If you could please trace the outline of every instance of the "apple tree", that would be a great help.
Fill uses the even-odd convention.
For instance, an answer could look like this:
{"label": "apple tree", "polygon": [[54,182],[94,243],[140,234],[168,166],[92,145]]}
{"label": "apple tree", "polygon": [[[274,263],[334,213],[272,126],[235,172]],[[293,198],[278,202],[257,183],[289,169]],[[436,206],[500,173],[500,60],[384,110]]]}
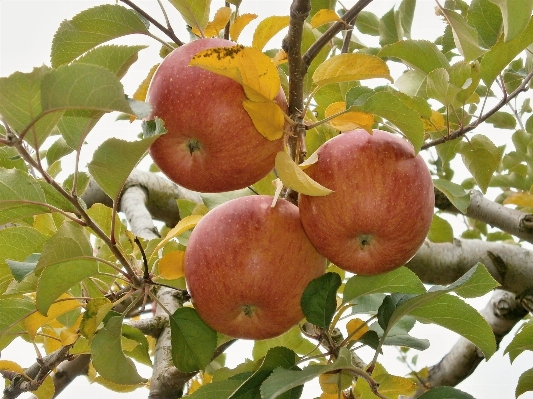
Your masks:
{"label": "apple tree", "polygon": [[[37,348],[39,357],[33,365],[20,365],[16,359],[0,358],[0,372],[5,380],[4,399],[31,392],[39,399],[56,397],[75,377],[83,375],[111,390],[126,392],[148,387],[148,398],[298,398],[307,383],[319,381],[319,398],[472,398],[454,387],[494,354],[502,340],[520,321],[524,323],[503,351],[512,359],[533,348],[533,327],[525,318],[533,308],[533,192],[533,118],[529,91],[533,75],[533,1],[449,0],[434,3],[444,28],[436,42],[412,34],[417,0],[403,0],[381,14],[370,11],[371,0],[340,2],[333,0],[293,0],[290,7],[254,23],[258,16],[244,11],[248,0],[234,0],[216,5],[209,0],[158,0],[162,17],[149,13],[133,0],[122,0],[84,10],[59,26],[51,44],[50,64],[0,78],[0,350],[16,344]],[[278,282],[259,292],[279,310],[263,318],[248,304],[244,312],[267,330],[290,313],[300,320],[280,336],[255,340],[250,359],[234,368],[227,367],[225,351],[238,341],[237,335],[216,331],[194,306],[195,298],[184,276],[188,274],[187,244],[194,241],[196,252],[214,259],[201,275],[214,294],[203,296],[204,309],[235,298],[234,288],[252,291],[248,280],[268,280],[260,266],[248,274],[229,271],[232,283],[222,290],[217,265],[237,263],[243,253],[261,253],[273,268],[277,259],[298,259],[290,231],[302,227],[282,222],[265,237],[246,232],[235,249],[228,240],[201,247],[210,231],[244,228],[245,219],[215,219],[214,213],[245,196],[266,196],[272,210],[287,205],[298,220],[299,199],[326,198],[341,193],[359,204],[377,202],[379,194],[388,197],[388,204],[374,220],[375,227],[416,226],[424,218],[417,201],[429,209],[428,223],[414,251],[390,270],[369,256],[369,272],[355,274],[317,254],[319,273],[310,277],[294,302],[284,299],[296,281],[283,276],[297,264],[281,263]],[[369,178],[365,188],[348,181],[332,192],[335,174],[320,182],[312,168],[321,163],[321,149],[338,137],[347,137],[357,131],[366,139],[377,129],[401,141],[431,174],[429,196],[414,195],[422,186],[398,179],[381,194],[374,183],[387,179],[390,153],[381,153],[362,167],[352,167],[352,158],[340,158],[341,169]],[[184,69],[230,85],[214,95],[192,77],[174,87],[166,80],[160,91],[191,98],[196,90],[209,104],[194,103],[185,120],[175,123],[173,113],[156,113],[172,99],[155,102],[158,65],[191,43],[216,37],[227,40],[187,59]],[[202,150],[202,141],[188,142],[181,152],[166,141],[184,123],[201,126],[215,109],[213,125],[222,121],[230,92],[240,94],[228,116],[233,129],[213,129],[217,143],[231,149],[205,174],[200,163],[187,170],[178,163],[169,168],[206,189],[182,184],[165,170],[174,161]],[[429,337],[415,337],[409,333],[417,322],[437,324],[462,336],[438,364],[414,365],[413,354],[429,348]],[[150,37],[161,54],[135,92],[125,93],[121,80],[146,46],[115,44],[115,40],[129,35],[132,44],[141,34]],[[113,112],[119,124],[131,123],[131,140],[110,137],[100,143],[95,136],[102,115]],[[396,345],[413,371],[409,376],[390,375],[382,348]],[[261,159],[261,176],[233,191],[236,172]],[[515,397],[533,389],[533,368],[520,375]],[[487,307],[477,311],[464,300],[491,294]],[[246,147],[258,137],[275,150],[268,156],[259,156],[263,147]],[[215,170],[232,188],[208,189]],[[329,217],[310,225],[330,233],[336,227]],[[507,145],[498,147],[486,132],[491,130],[507,138]],[[392,239],[382,243],[385,253],[404,250]],[[153,370],[150,379],[140,376],[135,364],[146,364]],[[94,147],[88,166],[80,163],[80,154]],[[253,38],[250,46],[238,45],[248,29]],[[255,131],[245,140],[241,122]],[[151,153],[156,164],[139,166]],[[187,26],[186,35],[177,34],[176,26]],[[394,228],[402,239],[410,233]],[[359,246],[373,245],[367,236]],[[218,311],[214,318],[230,317]]]}

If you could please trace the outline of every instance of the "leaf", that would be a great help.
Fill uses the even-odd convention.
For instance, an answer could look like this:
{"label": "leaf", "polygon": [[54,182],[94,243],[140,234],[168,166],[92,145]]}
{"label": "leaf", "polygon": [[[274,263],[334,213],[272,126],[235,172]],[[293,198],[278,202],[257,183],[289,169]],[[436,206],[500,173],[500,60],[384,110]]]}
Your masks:
{"label": "leaf", "polygon": [[22,319],[35,311],[35,305],[31,299],[24,297],[22,298],[0,298],[0,313],[2,316],[0,319],[0,350],[4,349],[12,341],[19,335],[14,332],[23,331],[22,325],[23,325]]}
{"label": "leaf", "polygon": [[400,16],[401,25],[403,29],[405,37],[410,38],[411,34],[412,22],[413,22],[416,4],[416,0],[402,0],[398,9]]}
{"label": "leaf", "polygon": [[241,45],[231,47],[211,48],[197,53],[191,60],[189,65],[196,66],[235,80],[243,86],[246,95],[249,100],[259,102],[263,102],[274,99],[278,95],[280,88],[280,79],[276,68],[269,57],[256,48],[252,47],[245,47]]}
{"label": "leaf", "polygon": [[202,386],[192,393],[187,395],[187,399],[227,399],[242,383],[242,381],[235,379],[230,379],[226,380],[216,381]]}
{"label": "leaf", "polygon": [[347,334],[348,332],[349,341],[356,341],[364,335],[369,329],[367,323],[362,320],[358,318],[353,319],[349,320],[346,326]]}
{"label": "leaf", "polygon": [[474,0],[471,4],[467,15],[468,23],[475,28],[478,33],[480,45],[488,49],[495,45],[500,35],[502,23],[502,16],[499,8],[489,0]]}
{"label": "leaf", "polygon": [[[328,23],[340,21],[341,19],[334,10],[330,9],[322,9],[315,13],[312,17],[310,22],[311,28],[316,28],[323,25]],[[359,19],[360,15],[359,13],[357,20]]]}
{"label": "leaf", "polygon": [[365,295],[376,293],[392,293],[397,292],[409,294],[421,294],[426,292],[422,283],[414,273],[404,266],[389,272],[373,276],[363,276],[357,275],[349,278],[343,291],[343,303],[347,303]]}
{"label": "leaf", "polygon": [[46,158],[48,165],[51,165],[58,160],[74,151],[74,149],[67,144],[63,137],[59,137],[50,147],[46,153]]}
{"label": "leaf", "polygon": [[252,47],[258,50],[262,51],[265,45],[281,30],[285,28],[289,25],[290,20],[290,16],[269,16],[261,21],[258,25],[254,33],[252,41]]}
{"label": "leaf", "polygon": [[185,252],[181,251],[174,251],[166,254],[159,260],[157,267],[158,267],[159,275],[161,277],[168,280],[172,280],[180,278],[184,276],[184,258]]}
{"label": "leaf", "polygon": [[469,394],[452,387],[445,386],[441,386],[437,387],[431,389],[420,396],[419,395],[419,399],[451,399],[449,398],[458,399],[476,399]]}
{"label": "leaf", "polygon": [[379,18],[373,13],[368,11],[362,10],[358,15],[355,21],[355,26],[361,33],[370,35],[375,36],[379,36]]}
{"label": "leaf", "polygon": [[502,150],[497,147],[485,136],[479,134],[472,137],[469,142],[460,142],[457,147],[458,151],[462,156],[463,161],[465,165],[474,178],[483,193],[486,193],[487,188],[494,173],[499,166],[502,155]]}
{"label": "leaf", "polygon": [[85,307],[85,311],[80,324],[80,333],[88,339],[92,339],[93,335],[97,330],[102,322],[109,312],[115,305],[108,298],[103,297],[101,298],[94,298],[90,299]]}
{"label": "leaf", "polygon": [[114,316],[109,319],[104,328],[98,331],[92,340],[91,345],[92,364],[98,373],[105,379],[118,384],[133,385],[146,382],[146,380],[139,375],[133,361],[125,356],[123,352],[121,343],[123,318],[119,316]]}
{"label": "leaf", "polygon": [[313,180],[304,172],[296,164],[285,151],[281,151],[276,155],[275,162],[275,169],[280,179],[284,185],[302,194],[313,196],[324,196],[330,194],[332,191]]}
{"label": "leaf", "polygon": [[496,5],[500,8],[503,18],[504,36],[504,42],[509,42],[519,35],[526,27],[531,17],[533,6],[533,0],[489,0]]}
{"label": "leaf", "polygon": [[517,122],[515,118],[512,114],[502,111],[498,111],[491,115],[486,121],[487,123],[491,124],[496,128],[511,130],[515,130]]}
{"label": "leaf", "polygon": [[210,9],[211,5],[211,0],[169,0],[172,5],[176,8],[183,18],[188,25],[201,31],[202,31],[208,22]]}
{"label": "leaf", "polygon": [[476,59],[483,55],[486,51],[479,46],[478,34],[474,28],[470,26],[463,16],[455,11],[444,8],[440,8],[440,10],[447,20],[451,27],[456,47],[465,60],[468,62]]}
{"label": "leaf", "polygon": [[[384,345],[397,346],[403,346],[420,350],[425,350],[431,345],[428,339],[420,339],[409,335],[409,333],[416,323],[416,319],[411,316],[404,316],[390,328],[383,342]],[[384,331],[379,325],[379,323],[373,323],[370,327],[370,331],[376,332],[378,337],[383,337]]]}
{"label": "leaf", "polygon": [[329,272],[322,276],[313,280],[308,284],[303,293],[301,299],[301,305],[303,313],[309,322],[319,327],[328,328],[333,318],[337,306],[336,295],[338,289],[342,283],[341,277],[337,273]]}
{"label": "leaf", "polygon": [[147,48],[147,46],[107,45],[102,45],[91,50],[80,57],[74,62],[101,66],[112,72],[116,77],[120,79],[124,76],[134,62],[135,63],[138,59],[138,54],[140,50]]}
{"label": "leaf", "polygon": [[379,22],[379,31],[380,35],[379,40],[380,45],[383,46],[400,41],[403,37],[403,29],[401,25],[400,16],[398,11],[395,11],[394,7],[387,12],[382,16]]}
{"label": "leaf", "polygon": [[428,74],[427,79],[427,93],[428,97],[436,99],[444,105],[450,105],[455,99],[457,95],[462,89],[450,83],[450,78],[447,70],[440,68],[435,70]]}
{"label": "leaf", "polygon": [[55,303],[52,304],[49,309],[46,316],[38,312],[35,312],[25,318],[23,324],[31,339],[34,340],[38,330],[42,326],[57,318],[57,317],[80,307],[80,303],[70,295],[66,294],[62,294]]}
{"label": "leaf", "polygon": [[4,360],[0,360],[0,370],[5,371],[12,371],[20,374],[24,374],[25,372],[23,368],[18,364],[12,361]]}
{"label": "leaf", "polygon": [[433,182],[434,186],[440,191],[445,194],[452,204],[461,212],[465,214],[470,203],[470,194],[465,191],[461,186],[446,180],[442,179],[434,179]]}
{"label": "leaf", "polygon": [[[204,35],[207,37],[211,37],[218,36],[220,31],[224,29],[230,19],[232,11],[230,7],[222,7],[218,9],[212,21],[208,22],[204,30]],[[193,33],[195,30],[193,27]]]}
{"label": "leaf", "polygon": [[436,243],[453,242],[454,237],[453,234],[453,230],[451,224],[447,221],[434,213],[428,236],[429,240]]}
{"label": "leaf", "polygon": [[[417,389],[416,383],[412,380],[408,378],[396,376],[389,374],[381,364],[377,363],[375,368],[372,373],[372,377],[379,385],[379,393],[384,397],[390,398],[411,397]],[[368,382],[361,378],[359,378],[356,383],[354,389],[354,393],[361,399],[368,399],[376,397],[369,386]]]}
{"label": "leaf", "polygon": [[53,39],[51,55],[52,66],[56,68],[61,65],[69,63],[82,54],[100,44],[125,35],[138,33],[147,34],[148,30],[145,24],[134,11],[118,5],[101,5],[83,11],[70,20],[63,21],[57,31]]}
{"label": "leaf", "polygon": [[401,59],[403,61],[409,66],[425,74],[429,74],[432,71],[439,68],[447,68],[450,66],[448,61],[444,55],[433,42],[425,40],[404,40],[383,47],[378,54],[379,57],[392,57]]}
{"label": "leaf", "polygon": [[[374,118],[372,114],[356,111],[348,111],[328,121],[331,126],[343,132],[353,130],[358,128],[362,128],[371,133],[374,122]],[[328,106],[325,111],[325,118],[327,118],[338,113],[346,110],[346,102],[335,102]]]}
{"label": "leaf", "polygon": [[520,329],[513,338],[506,348],[503,354],[509,354],[510,359],[512,363],[523,352],[527,350],[533,351],[533,324],[529,323],[525,323]]}
{"label": "leaf", "polygon": [[210,363],[216,348],[217,340],[217,333],[205,324],[194,309],[185,307],[178,308],[170,318],[172,350],[172,358],[175,366],[182,372],[191,372],[203,369]]}
{"label": "leaf", "polygon": [[516,205],[522,207],[533,207],[533,194],[532,194],[528,192],[521,192],[517,193],[513,193],[506,197],[502,204],[506,205],[511,204]]}
{"label": "leaf", "polygon": [[250,22],[259,16],[256,14],[246,13],[248,14],[244,14],[237,16],[230,27],[230,40],[237,42],[240,35],[242,31]]}
{"label": "leaf", "polygon": [[384,78],[393,82],[389,69],[385,62],[380,58],[372,55],[361,53],[349,53],[336,55],[328,59],[319,65],[312,76],[314,83],[318,86],[323,86],[327,84],[375,78]]}
{"label": "leaf", "polygon": [[278,140],[283,136],[285,120],[283,111],[277,103],[273,101],[258,102],[247,100],[243,100],[243,107],[250,117],[255,127],[261,135],[262,135],[267,139],[273,141]]}
{"label": "leaf", "polygon": [[254,342],[252,353],[253,359],[259,359],[266,355],[269,350],[275,347],[280,347],[282,346],[290,349],[299,354],[308,354],[314,350],[316,346],[304,337],[303,337],[299,326],[295,326],[285,333],[279,336],[270,339],[258,340]]}
{"label": "leaf", "polygon": [[521,395],[526,392],[533,391],[533,369],[529,369],[520,375],[515,392],[515,397],[517,398]]}
{"label": "leaf", "polygon": [[49,375],[42,381],[42,382],[37,390],[33,392],[33,395],[35,395],[37,399],[51,399],[54,397],[55,391],[55,387],[53,378]]}
{"label": "leaf", "polygon": [[[122,188],[131,172],[145,154],[149,147],[159,136],[152,136],[152,137],[137,141],[130,142],[115,138],[108,139],[97,148],[93,155],[93,159],[88,165],[89,172],[105,193],[110,196],[113,200],[117,200]],[[108,173],[111,169],[114,173]]]}
{"label": "leaf", "polygon": [[180,235],[184,232],[191,229],[196,226],[196,225],[201,219],[204,215],[198,215],[190,215],[180,220],[176,226],[169,231],[165,237],[155,248],[154,252],[158,252],[167,243],[174,238]]}
{"label": "leaf", "polygon": [[130,351],[126,351],[126,354],[135,360],[143,364],[151,367],[152,363],[149,352],[149,345],[148,341],[146,337],[141,331],[136,328],[132,327],[128,325],[123,325],[122,330],[122,337],[130,340],[135,343],[134,349]]}

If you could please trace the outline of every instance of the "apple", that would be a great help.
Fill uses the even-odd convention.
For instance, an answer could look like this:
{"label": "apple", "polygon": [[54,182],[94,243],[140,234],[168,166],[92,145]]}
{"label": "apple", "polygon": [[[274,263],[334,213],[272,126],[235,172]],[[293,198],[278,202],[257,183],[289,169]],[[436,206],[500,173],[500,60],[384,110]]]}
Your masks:
{"label": "apple", "polygon": [[[212,38],[193,41],[176,49],[167,56],[155,72],[147,93],[147,100],[153,107],[151,116],[147,119],[161,118],[164,122],[167,132],[152,144],[149,152],[154,162],[169,179],[182,186],[192,190],[203,192],[220,192],[240,189],[255,183],[269,173],[274,167],[276,153],[283,150],[283,139],[271,141],[262,136],[257,130],[248,114],[244,109],[242,103],[246,98],[242,85],[231,79],[188,64],[194,55],[203,50],[216,47],[228,47],[237,45],[225,39]],[[285,96],[281,89],[275,100],[286,113],[287,107]]]}
{"label": "apple", "polygon": [[304,290],[310,281],[325,273],[326,260],[314,247],[307,237],[301,224],[298,207],[280,198],[272,208],[272,197],[259,195],[237,198],[216,207],[203,217],[191,234],[185,253],[185,278],[192,302],[201,318],[214,330],[235,338],[254,339],[263,339],[275,337],[287,331],[303,319],[300,301]]}
{"label": "apple", "polygon": [[318,149],[318,161],[306,169],[309,176],[335,192],[323,197],[299,196],[299,206],[302,223],[309,238],[316,248],[333,263],[344,270],[363,275],[373,275],[390,271],[403,265],[415,254],[425,240],[430,227],[434,210],[434,190],[430,173],[422,157],[415,154],[413,147],[406,140],[387,132],[376,130],[371,134],[361,129],[343,133],[328,141]]}

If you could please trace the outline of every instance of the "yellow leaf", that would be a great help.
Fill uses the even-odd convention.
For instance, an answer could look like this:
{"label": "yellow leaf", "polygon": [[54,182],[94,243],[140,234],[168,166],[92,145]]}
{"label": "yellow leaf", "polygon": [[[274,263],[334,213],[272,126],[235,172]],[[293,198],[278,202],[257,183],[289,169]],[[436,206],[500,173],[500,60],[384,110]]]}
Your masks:
{"label": "yellow leaf", "polygon": [[339,384],[342,391],[347,388],[352,384],[352,374],[346,371],[344,372],[327,373],[319,375],[319,383],[323,392],[327,394],[335,395],[339,392]]}
{"label": "yellow leaf", "polygon": [[[136,100],[141,101],[145,101],[148,89],[149,86],[155,72],[160,64],[155,64],[157,65],[152,66],[148,74],[138,87],[134,94],[133,95],[133,99]],[[130,116],[130,122],[133,122],[136,118],[135,116]]]}
{"label": "yellow leaf", "polygon": [[197,204],[191,212],[192,215],[204,215],[208,213],[209,212],[209,208],[207,208],[207,206],[203,204]]}
{"label": "yellow leaf", "polygon": [[80,331],[83,336],[89,339],[91,339],[100,324],[108,313],[108,312],[116,305],[106,298],[93,298],[87,303],[83,318],[80,324]]}
{"label": "yellow leaf", "polygon": [[61,340],[61,345],[66,346],[71,345],[75,343],[79,336],[80,335],[76,333],[69,330],[71,329],[64,329],[60,332],[59,336]]}
{"label": "yellow leaf", "polygon": [[244,14],[237,17],[233,22],[230,28],[230,37],[232,41],[237,41],[243,29],[254,19],[259,16],[256,14]]}
{"label": "yellow leaf", "polygon": [[338,399],[338,394],[330,394],[323,392],[319,398],[320,399]]}
{"label": "yellow leaf", "polygon": [[368,325],[362,320],[358,318],[356,318],[349,321],[348,322],[346,326],[349,337],[350,335],[349,341],[356,341],[360,338],[368,331],[369,331]]}
{"label": "yellow leaf", "polygon": [[[210,21],[206,26],[203,32],[205,37],[210,37],[219,36],[219,32],[224,29],[226,25],[230,19],[231,15],[231,7],[222,7],[218,9],[214,17],[213,21]],[[193,28],[192,32],[198,36],[202,36],[201,32],[197,28]]]}
{"label": "yellow leaf", "polygon": [[122,349],[126,352],[130,352],[134,350],[139,344],[139,342],[135,340],[127,338],[123,336],[121,336],[121,343]]}
{"label": "yellow leaf", "polygon": [[61,348],[62,346],[60,338],[58,333],[55,329],[48,326],[43,326],[41,330],[44,335],[43,340],[43,346],[47,355]]}
{"label": "yellow leaf", "polygon": [[318,161],[318,151],[315,151],[303,162],[298,165],[302,171],[306,169],[310,166]]}
{"label": "yellow leaf", "polygon": [[165,279],[170,280],[178,279],[184,275],[184,258],[185,252],[181,251],[174,251],[165,255],[159,260],[158,264],[159,276]]}
{"label": "yellow leaf", "polygon": [[380,57],[362,53],[348,53],[336,55],[330,58],[318,66],[313,75],[313,80],[319,87],[330,83],[334,83],[376,78],[384,78],[393,82],[389,69],[385,62]]}
{"label": "yellow leaf", "polygon": [[324,196],[333,192],[329,189],[321,185],[312,179],[303,171],[297,165],[286,152],[282,151],[276,155],[275,166],[276,171],[280,179],[284,185],[302,194],[313,196]]}
{"label": "yellow leaf", "polygon": [[39,328],[53,320],[57,317],[74,309],[80,307],[80,303],[67,294],[62,294],[55,303],[53,303],[48,311],[48,316],[45,316],[38,312],[32,314],[24,320],[24,325],[31,339],[34,339]]}
{"label": "yellow leaf", "polygon": [[270,16],[261,21],[257,27],[254,33],[252,43],[252,47],[253,47],[261,51],[267,43],[271,39],[280,31],[289,25],[290,20],[290,16]]}
{"label": "yellow leaf", "polygon": [[283,136],[284,122],[284,113],[276,102],[272,101],[264,102],[256,102],[248,100],[243,100],[243,107],[250,117],[255,127],[259,132],[262,135],[269,140],[273,141],[279,139]]}
{"label": "yellow leaf", "polygon": [[431,119],[422,118],[422,122],[424,127],[424,131],[427,132],[436,132],[444,130],[446,127],[446,123],[443,115],[440,113],[436,111],[432,110],[432,114],[430,118]]}
{"label": "yellow leaf", "polygon": [[0,360],[0,370],[10,371],[15,372],[20,374],[24,374],[24,370],[21,366],[16,363],[12,361],[4,360]]}
{"label": "yellow leaf", "polygon": [[190,65],[197,66],[210,71],[232,79],[242,84],[246,95],[250,100],[260,102],[273,100],[279,92],[280,88],[280,81],[277,69],[270,58],[257,49],[252,47],[245,47],[240,45],[229,47],[213,48],[201,51],[194,56],[190,62]]}
{"label": "yellow leaf", "polygon": [[55,388],[54,383],[52,377],[48,374],[37,390],[33,392],[33,396],[34,395],[39,399],[52,399],[54,396],[55,392]]}
{"label": "yellow leaf", "polygon": [[[371,133],[374,122],[374,116],[371,114],[358,111],[348,111],[328,121],[331,126],[343,132],[353,130],[358,128],[362,128]],[[346,110],[346,102],[336,102],[331,104],[326,108],[325,113],[326,118]]]}
{"label": "yellow leaf", "polygon": [[[384,396],[390,398],[396,398],[401,395],[409,397],[413,395],[417,388],[417,386],[415,382],[407,378],[395,376],[388,373],[381,364],[377,363],[372,375],[375,381],[379,383],[379,387],[378,391]],[[363,395],[368,393],[368,397],[373,397],[369,395],[371,391],[367,382],[363,379],[358,379],[354,388],[354,392],[356,395],[367,397]]]}
{"label": "yellow leaf", "polygon": [[99,375],[94,378],[94,382],[95,382],[101,385],[110,390],[117,392],[124,393],[128,393],[134,391],[139,388],[144,387],[146,384],[129,385],[114,383],[105,379]]}
{"label": "yellow leaf", "polygon": [[154,251],[156,253],[162,248],[171,240],[177,236],[188,230],[192,229],[201,219],[204,215],[189,215],[179,221],[177,225],[169,231],[164,239],[159,243]]}
{"label": "yellow leaf", "polygon": [[514,193],[510,195],[505,199],[503,203],[504,205],[511,204],[523,207],[533,207],[533,194],[526,192],[521,192],[519,193]]}
{"label": "yellow leaf", "polygon": [[277,66],[288,62],[288,60],[287,53],[282,49],[280,49],[272,59],[272,62]]}
{"label": "yellow leaf", "polygon": [[328,9],[321,9],[313,16],[310,22],[312,28],[316,28],[327,23],[340,21],[341,19],[334,10]]}

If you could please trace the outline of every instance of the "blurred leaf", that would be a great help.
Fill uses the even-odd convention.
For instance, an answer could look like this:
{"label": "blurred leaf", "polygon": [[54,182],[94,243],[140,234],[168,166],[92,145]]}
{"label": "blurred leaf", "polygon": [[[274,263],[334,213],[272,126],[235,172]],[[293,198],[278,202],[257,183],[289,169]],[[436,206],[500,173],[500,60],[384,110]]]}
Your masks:
{"label": "blurred leaf", "polygon": [[505,205],[511,204],[520,206],[521,207],[533,207],[533,194],[532,194],[528,192],[520,192],[518,193],[513,193],[506,197],[506,198],[503,203]]}
{"label": "blurred leaf", "polygon": [[247,100],[243,100],[243,107],[250,117],[255,127],[259,133],[269,140],[273,141],[282,138],[285,124],[284,112],[276,102],[272,101],[258,102]]}
{"label": "blurred leaf", "polygon": [[412,23],[414,18],[414,14],[416,5],[416,0],[402,0],[398,9],[402,28],[404,33],[404,37],[410,38],[411,34]]}
{"label": "blurred leaf", "polygon": [[[117,200],[124,184],[132,171],[145,154],[149,147],[159,136],[154,136],[138,141],[130,142],[115,138],[111,138],[103,142],[94,152],[92,161],[87,165],[90,173],[94,179],[106,194],[114,200]],[[112,169],[113,173],[109,173]]]}
{"label": "blurred leaf", "polygon": [[78,14],[70,20],[66,20],[62,22],[55,35],[52,43],[51,60],[54,68],[70,62],[87,51],[102,43],[125,35],[137,33],[148,33],[148,29],[144,23],[134,11],[118,5],[108,5],[106,4],[85,10]]}
{"label": "blurred leaf", "polygon": [[313,196],[324,196],[329,194],[333,191],[321,185],[312,179],[303,171],[300,168],[290,157],[285,151],[281,151],[276,155],[275,164],[276,172],[283,184],[288,187],[302,194]]}
{"label": "blurred leaf", "polygon": [[479,46],[479,41],[477,31],[472,27],[468,23],[463,16],[456,12],[442,7],[440,10],[448,21],[451,27],[456,47],[465,60],[468,62],[476,59],[483,55],[486,51]]}
{"label": "blurred leaf", "polygon": [[55,391],[55,387],[53,378],[49,375],[45,377],[46,378],[42,382],[37,390],[33,392],[33,395],[35,395],[37,399],[51,399],[54,397]]}
{"label": "blurred leaf", "polygon": [[255,341],[252,352],[253,359],[257,360],[265,356],[270,349],[276,347],[276,346],[288,348],[299,354],[306,355],[313,351],[317,347],[315,345],[302,335],[301,331],[299,326],[295,326],[285,333],[279,336],[274,338]]}
{"label": "blurred leaf", "polygon": [[54,162],[71,153],[75,150],[68,145],[63,137],[60,137],[51,145],[46,154],[46,158],[48,165],[52,165]]}
{"label": "blurred leaf", "polygon": [[434,213],[433,217],[432,222],[430,229],[428,233],[428,239],[433,242],[438,243],[449,242],[453,242],[454,237],[452,227],[449,222]]}
{"label": "blurred leaf", "polygon": [[467,142],[463,142],[459,143],[457,148],[462,157],[464,164],[472,175],[483,193],[486,193],[487,188],[494,173],[499,166],[502,155],[502,150],[497,147],[485,136],[479,134],[474,136]]}
{"label": "blurred leaf", "polygon": [[307,286],[302,295],[301,302],[302,311],[309,322],[319,327],[328,328],[334,316],[337,305],[336,294],[343,281],[337,273],[329,272],[311,281]]}
{"label": "blurred leaf", "polygon": [[495,128],[506,129],[510,130],[515,129],[517,122],[515,118],[512,114],[502,111],[498,111],[489,117],[486,121],[487,123],[492,124]]}
{"label": "blurred leaf", "polygon": [[350,341],[356,341],[364,335],[369,329],[367,323],[362,320],[358,318],[350,319],[346,325],[347,333]]}
{"label": "blurred leaf", "polygon": [[4,360],[0,360],[0,370],[4,371],[12,371],[20,374],[24,374],[25,372],[23,368],[18,364],[12,361]]}
{"label": "blurred leaf", "polygon": [[526,392],[533,391],[533,369],[529,369],[520,375],[515,392],[515,397],[517,398],[521,395]]}
{"label": "blurred leaf", "polygon": [[509,42],[519,35],[526,27],[531,17],[533,6],[533,0],[489,0],[496,5],[500,8],[503,18],[504,36],[504,42]]}
{"label": "blurred leaf", "polygon": [[[396,376],[389,374],[381,364],[377,363],[375,368],[372,374],[372,378],[380,385],[378,390],[381,395],[388,398],[411,397],[417,389],[416,383],[412,380],[408,378]],[[372,399],[376,398],[369,386],[368,382],[361,378],[359,378],[354,387],[354,394],[361,399]]]}
{"label": "blurred leaf", "polygon": [[[310,23],[312,28],[316,28],[325,24],[333,22],[340,21],[341,19],[334,10],[330,9],[322,9],[315,13],[312,17]],[[359,13],[357,20],[361,15]]]}
{"label": "blurred leaf", "polygon": [[181,251],[174,251],[164,255],[159,261],[157,265],[160,277],[169,280],[173,280],[184,276],[184,258],[185,252]]}
{"label": "blurred leaf", "polygon": [[355,21],[355,26],[361,33],[370,35],[375,36],[379,36],[379,18],[373,13],[368,11],[362,10],[358,15]]}
{"label": "blurred leaf", "polygon": [[[343,132],[353,130],[358,128],[362,128],[371,133],[374,122],[374,118],[372,114],[356,111],[348,111],[328,121],[331,126]],[[327,118],[338,113],[346,110],[346,102],[334,102],[327,107],[325,111],[325,117]]]}
{"label": "blurred leaf", "polygon": [[107,322],[104,328],[98,331],[92,340],[91,345],[92,364],[98,373],[105,379],[118,384],[133,385],[142,383],[146,381],[138,373],[133,361],[125,356],[123,352],[121,343],[123,318],[116,316],[110,318]]}
{"label": "blurred leaf", "polygon": [[237,16],[230,27],[230,36],[231,40],[237,42],[240,35],[242,31],[250,22],[259,16],[256,14],[252,14],[248,13]]}
{"label": "blurred leaf", "polygon": [[254,33],[252,41],[252,47],[258,50],[262,51],[264,47],[268,42],[271,39],[281,30],[285,28],[289,25],[290,20],[290,16],[269,16],[260,21]]}
{"label": "blurred leaf", "polygon": [[457,209],[463,213],[465,213],[470,203],[470,194],[464,190],[461,186],[446,180],[442,179],[434,179],[433,182],[434,186],[440,191],[445,194],[450,201]]}
{"label": "blurred leaf", "polygon": [[228,379],[226,380],[216,381],[202,386],[192,393],[187,395],[187,399],[227,399],[242,383],[242,381],[238,379]]}
{"label": "blurred leaf", "polygon": [[422,40],[404,40],[399,42],[384,46],[378,54],[381,57],[392,57],[400,59],[413,68],[426,74],[438,68],[447,68],[450,66],[448,61],[444,55],[433,42]]}
{"label": "blurred leaf", "polygon": [[343,303],[347,303],[355,299],[369,294],[378,293],[392,293],[399,292],[409,294],[420,294],[426,292],[422,283],[414,273],[405,267],[401,267],[392,271],[374,276],[363,276],[357,275],[349,278],[343,291]]}
{"label": "blurred leaf", "polygon": [[178,308],[170,318],[172,350],[172,357],[174,365],[182,372],[191,372],[203,369],[211,362],[217,343],[217,333],[208,326],[199,316],[193,308],[182,307],[184,308]]}
{"label": "blurred leaf", "polygon": [[208,22],[211,4],[211,0],[169,0],[172,5],[176,8],[183,18],[188,25],[201,31],[202,31]]}
{"label": "blurred leaf", "polygon": [[499,8],[489,0],[472,0],[468,14],[468,23],[475,28],[479,36],[480,45],[488,49],[492,47],[498,40],[500,33],[503,19]]}
{"label": "blurred leaf", "polygon": [[449,398],[458,399],[476,399],[469,394],[452,387],[445,386],[441,386],[437,387],[431,389],[420,396],[419,395],[419,399],[451,399]]}

